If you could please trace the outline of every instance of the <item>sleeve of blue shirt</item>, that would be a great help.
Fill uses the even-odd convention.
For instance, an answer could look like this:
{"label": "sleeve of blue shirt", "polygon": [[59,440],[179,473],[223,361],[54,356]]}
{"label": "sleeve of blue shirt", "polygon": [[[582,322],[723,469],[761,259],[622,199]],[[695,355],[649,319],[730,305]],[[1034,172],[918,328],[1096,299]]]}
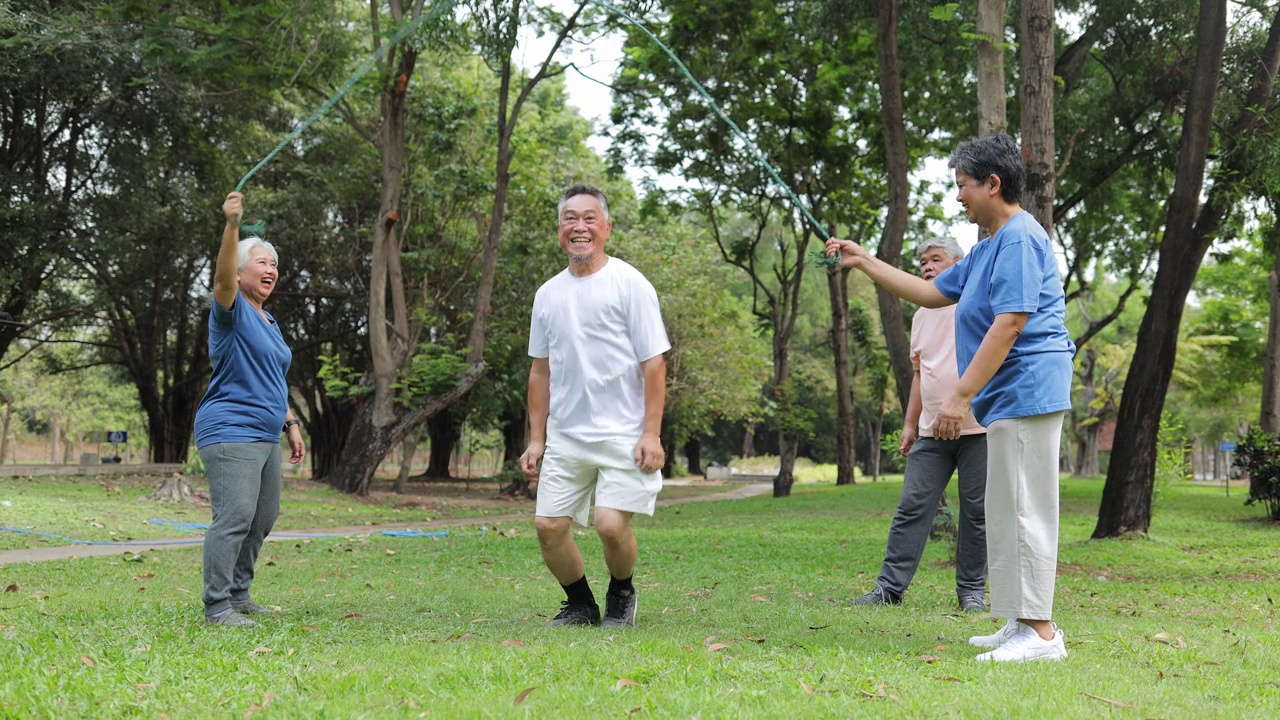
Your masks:
{"label": "sleeve of blue shirt", "polygon": [[1012,235],[1007,238],[1001,238],[993,263],[989,294],[990,306],[994,314],[1009,313],[1028,313],[1036,311],[1039,307],[1041,287],[1043,283],[1043,267],[1044,259],[1038,249],[1024,235]]}
{"label": "sleeve of blue shirt", "polygon": [[951,266],[945,269],[936,276],[933,281],[935,288],[942,294],[952,300],[958,302],[963,291],[969,275],[971,255],[967,255]]}

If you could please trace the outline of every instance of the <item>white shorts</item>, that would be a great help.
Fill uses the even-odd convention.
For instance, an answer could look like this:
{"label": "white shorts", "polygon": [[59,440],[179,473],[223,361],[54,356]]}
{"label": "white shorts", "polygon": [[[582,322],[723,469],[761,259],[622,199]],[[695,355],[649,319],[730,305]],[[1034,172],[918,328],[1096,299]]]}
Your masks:
{"label": "white shorts", "polygon": [[662,484],[661,471],[645,472],[635,466],[634,451],[638,438],[583,441],[549,431],[542,463],[537,494],[536,515],[546,517],[570,517],[580,525],[588,525],[592,489],[595,490],[596,506],[652,516]]}

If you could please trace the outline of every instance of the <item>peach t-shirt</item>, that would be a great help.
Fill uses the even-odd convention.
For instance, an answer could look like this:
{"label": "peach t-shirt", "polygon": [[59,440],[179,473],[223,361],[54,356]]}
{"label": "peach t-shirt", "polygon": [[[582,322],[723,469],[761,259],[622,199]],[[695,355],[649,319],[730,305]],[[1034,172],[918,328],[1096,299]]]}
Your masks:
{"label": "peach t-shirt", "polygon": [[[952,304],[940,309],[921,308],[916,312],[912,324],[910,348],[913,366],[919,371],[922,408],[918,426],[918,434],[922,437],[932,437],[937,414],[943,402],[959,381],[958,368],[956,356],[954,322],[956,305]],[[973,435],[987,432],[969,412],[960,435]]]}

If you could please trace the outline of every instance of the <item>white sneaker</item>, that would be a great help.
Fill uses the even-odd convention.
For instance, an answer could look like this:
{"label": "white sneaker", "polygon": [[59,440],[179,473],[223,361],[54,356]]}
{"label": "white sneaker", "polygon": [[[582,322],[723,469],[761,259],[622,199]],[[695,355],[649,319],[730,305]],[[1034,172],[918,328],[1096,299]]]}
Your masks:
{"label": "white sneaker", "polygon": [[994,650],[978,655],[975,659],[981,662],[1023,662],[1037,660],[1060,660],[1068,657],[1063,640],[1063,632],[1054,625],[1054,636],[1052,640],[1044,640],[1032,627],[1018,622],[1019,627],[1012,637],[1008,638],[1003,644]]}
{"label": "white sneaker", "polygon": [[971,637],[969,640],[970,644],[977,647],[990,648],[998,648],[1013,636],[1018,630],[1019,624],[1016,619],[1011,618],[1000,630],[993,634],[989,635]]}

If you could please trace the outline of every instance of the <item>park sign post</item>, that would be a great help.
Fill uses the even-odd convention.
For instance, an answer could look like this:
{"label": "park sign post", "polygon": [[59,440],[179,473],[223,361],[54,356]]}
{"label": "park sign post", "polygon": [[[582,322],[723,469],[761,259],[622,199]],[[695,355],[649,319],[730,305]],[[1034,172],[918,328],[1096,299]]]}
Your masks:
{"label": "park sign post", "polygon": [[1224,441],[1220,443],[1219,449],[1226,454],[1226,471],[1224,474],[1224,484],[1226,496],[1229,497],[1229,488],[1231,468],[1230,455],[1236,448],[1237,444],[1231,441]]}

